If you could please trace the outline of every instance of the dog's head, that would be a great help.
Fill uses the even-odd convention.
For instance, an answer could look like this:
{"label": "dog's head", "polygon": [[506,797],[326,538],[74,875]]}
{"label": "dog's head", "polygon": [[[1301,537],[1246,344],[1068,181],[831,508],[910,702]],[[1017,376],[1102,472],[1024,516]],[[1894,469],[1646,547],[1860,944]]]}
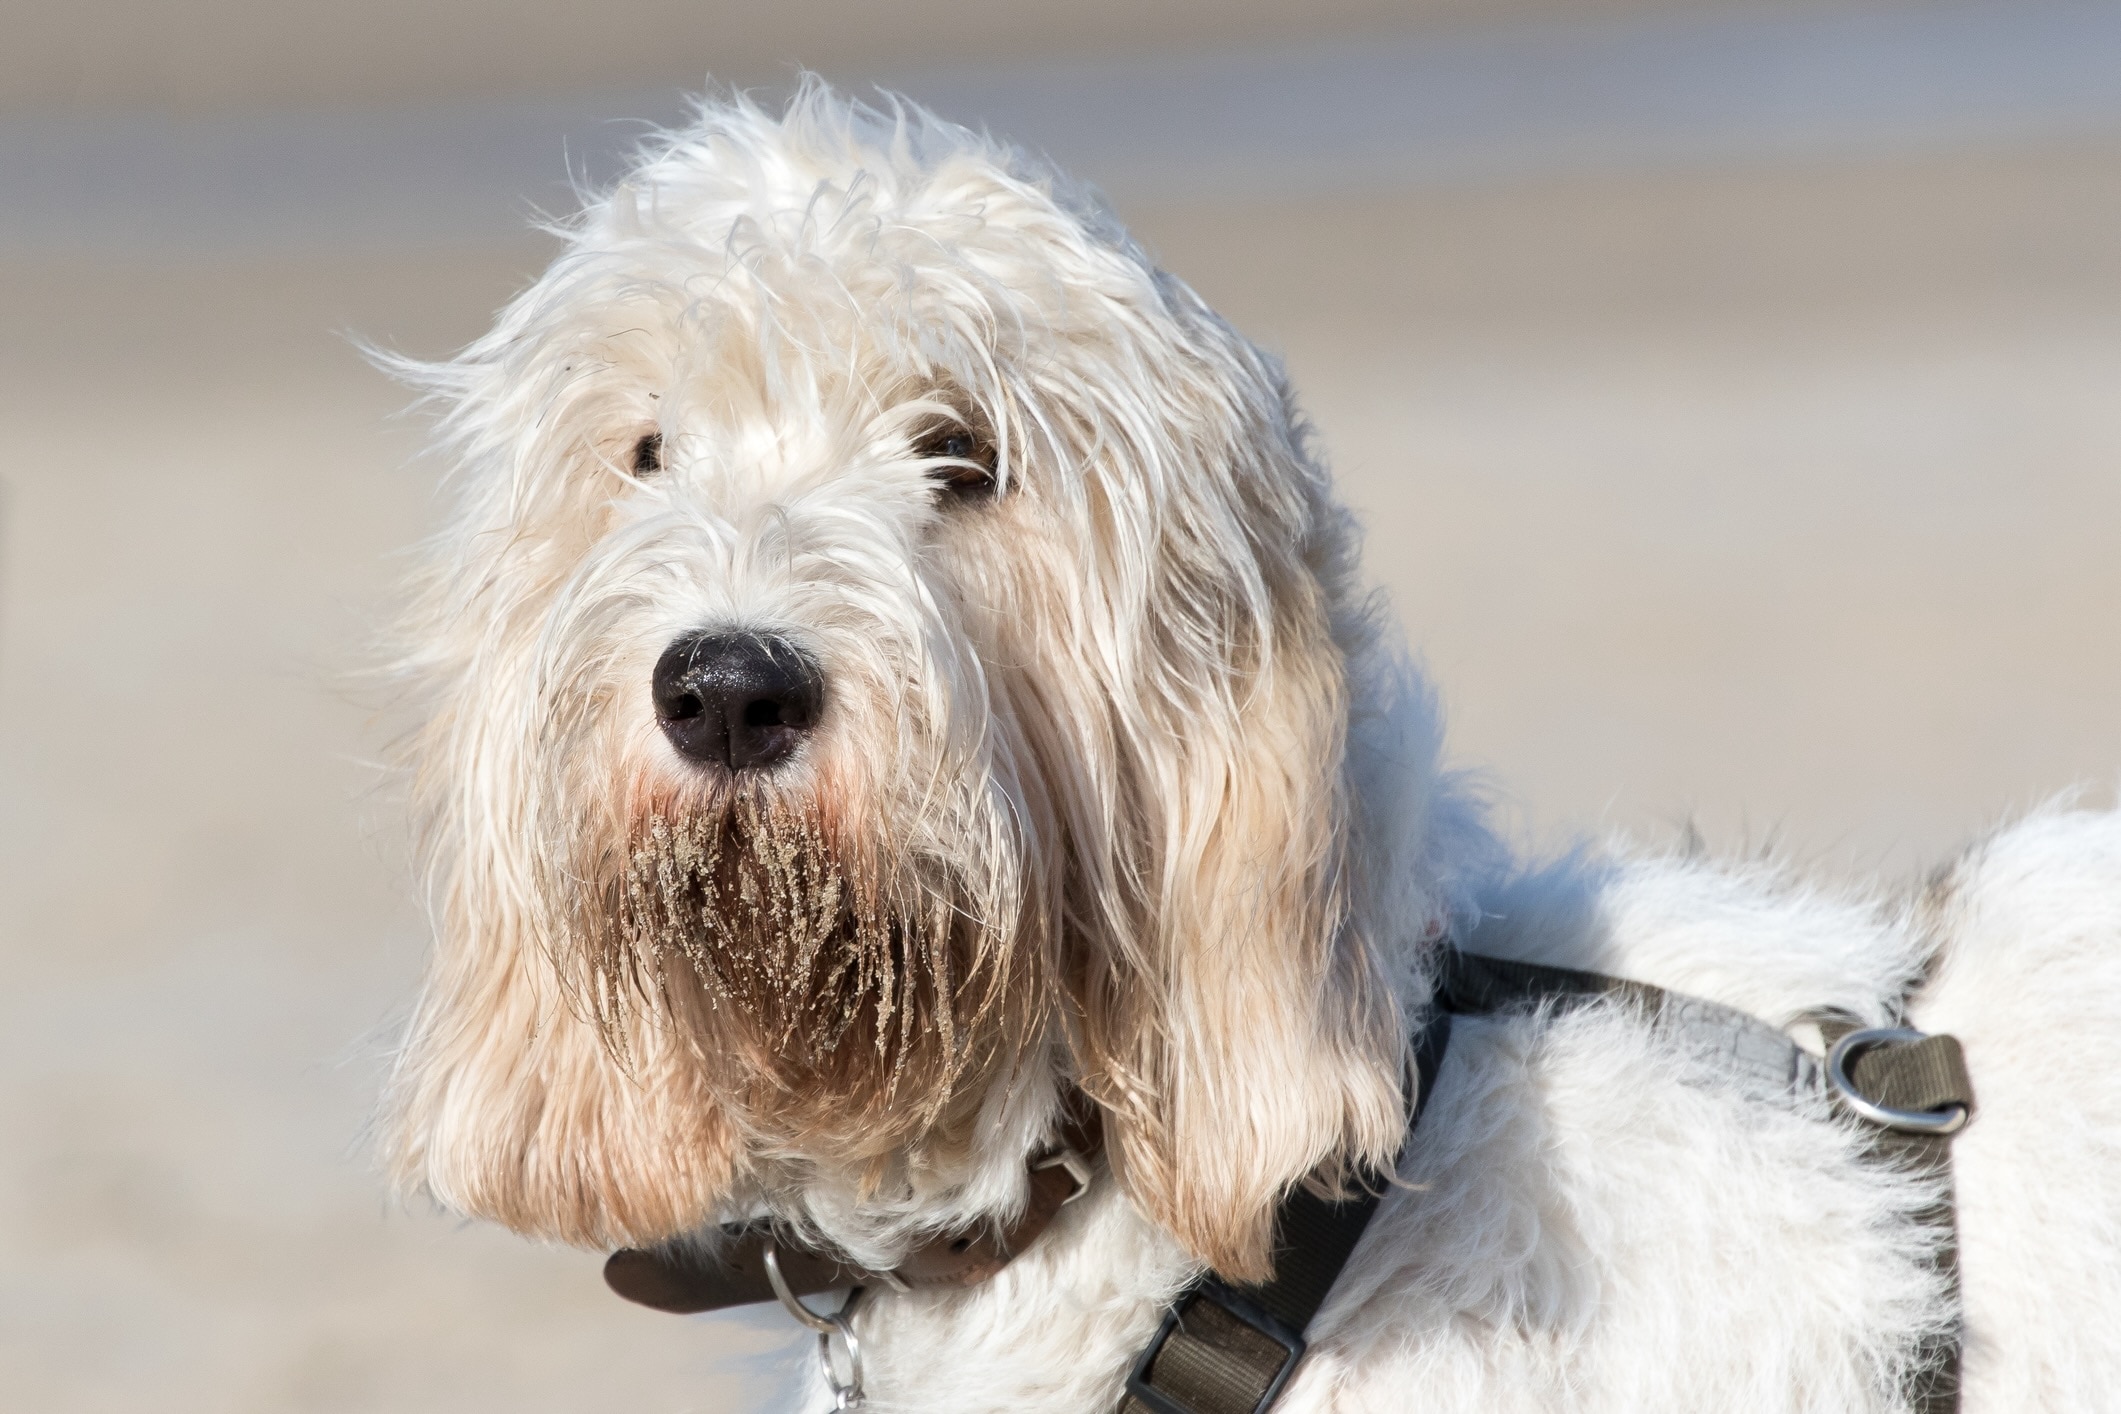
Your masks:
{"label": "dog's head", "polygon": [[795,1208],[828,1191],[845,1213],[1005,1204],[1071,1082],[1102,1107],[1117,1175],[1141,1210],[1229,1276],[1265,1271],[1272,1204],[1290,1182],[1390,1156],[1400,1134],[1402,1023],[1364,899],[1378,886],[1348,763],[1369,632],[1350,597],[1351,539],[1274,367],[1053,176],[972,134],[911,111],[877,114],[811,87],[779,118],[740,103],[708,109],[579,222],[556,264],[461,358],[418,373],[443,402],[460,495],[410,621],[408,673],[428,694],[411,751],[440,939],[394,1087],[393,1152],[402,1177],[457,1208],[539,1234],[597,1246],[662,1240],[757,1203]]}

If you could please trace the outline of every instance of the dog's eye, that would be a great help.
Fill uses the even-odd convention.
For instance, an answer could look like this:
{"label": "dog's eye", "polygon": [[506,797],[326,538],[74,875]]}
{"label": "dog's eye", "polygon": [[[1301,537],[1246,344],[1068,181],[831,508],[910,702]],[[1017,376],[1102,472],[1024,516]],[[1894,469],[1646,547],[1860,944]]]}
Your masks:
{"label": "dog's eye", "polygon": [[992,444],[974,428],[958,422],[948,422],[937,425],[922,436],[914,449],[916,458],[933,463],[928,472],[931,478],[953,494],[969,497],[992,494],[996,488],[997,453]]}
{"label": "dog's eye", "polygon": [[651,475],[662,469],[662,435],[658,432],[648,434],[640,438],[633,449],[632,472],[636,477]]}

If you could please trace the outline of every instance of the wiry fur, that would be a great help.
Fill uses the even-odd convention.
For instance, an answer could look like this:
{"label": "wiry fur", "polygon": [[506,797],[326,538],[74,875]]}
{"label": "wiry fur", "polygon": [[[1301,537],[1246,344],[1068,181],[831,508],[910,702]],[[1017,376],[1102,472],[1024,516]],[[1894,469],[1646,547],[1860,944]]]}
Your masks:
{"label": "wiry fur", "polygon": [[[1104,1112],[1109,1170],[1033,1249],[977,1290],[881,1297],[860,1317],[879,1409],[1104,1411],[1166,1297],[1205,1263],[1236,1279],[1264,1273],[1273,1204],[1292,1183],[1332,1183],[1399,1150],[1403,1061],[1439,940],[1479,925],[1485,948],[1672,985],[1788,1025],[1825,1006],[1880,1020],[1918,983],[1917,1019],[1966,1036],[1985,1111],[1961,1145],[1973,1409],[2036,1386],[2061,1410],[2119,1386],[2096,1313],[2121,1314],[2112,1147],[2121,1109],[2088,1091],[2121,990],[2121,829],[2108,817],[2049,817],[1995,843],[1914,915],[1832,900],[1751,869],[1577,862],[1513,881],[1464,794],[1437,770],[1433,712],[1353,584],[1354,542],[1276,367],[1149,261],[1094,203],[1024,156],[908,108],[873,112],[812,85],[779,117],[740,102],[710,106],[568,229],[562,257],[459,359],[405,370],[437,398],[460,480],[405,637],[425,723],[409,743],[439,932],[434,965],[391,1089],[391,1160],[402,1183],[523,1232],[598,1247],[704,1235],[720,1220],[766,1211],[880,1265],[931,1233],[1012,1216],[1070,1085]],[[1916,1339],[1950,1318],[1915,1215],[1934,1192],[1863,1157],[1863,1136],[1836,1116],[1742,1098],[1616,1008],[1464,1022],[1402,1178],[1326,1311],[1285,1410],[1889,1410]],[[647,680],[664,645],[694,629],[780,634],[818,662],[827,705],[800,752],[770,773],[730,778],[678,758],[657,730]],[[975,501],[941,491],[919,440],[939,420],[975,427],[994,447],[997,494]],[[2076,1310],[2037,1296],[2027,1275],[2054,1261]],[[2063,1104],[2068,1137],[1994,1108]],[[631,448],[659,435],[661,468],[636,476]]]}

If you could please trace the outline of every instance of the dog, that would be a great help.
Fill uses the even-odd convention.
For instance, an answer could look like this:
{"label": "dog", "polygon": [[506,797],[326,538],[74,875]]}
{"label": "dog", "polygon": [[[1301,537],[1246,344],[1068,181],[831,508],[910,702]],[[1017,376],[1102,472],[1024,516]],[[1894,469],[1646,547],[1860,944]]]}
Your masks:
{"label": "dog", "polygon": [[[859,1337],[868,1409],[1107,1414],[1173,1300],[1204,1273],[1255,1284],[1276,1270],[1276,1211],[1294,1192],[1382,1194],[1275,1407],[1280,1411],[1889,1411],[1909,1408],[1908,1375],[1941,1332],[1961,1331],[1967,1410],[2121,1408],[2121,818],[2057,806],[1992,837],[1907,899],[1836,896],[1763,862],[1583,853],[1537,868],[1511,860],[1466,781],[1443,768],[1435,704],[1358,575],[1358,543],[1280,368],[1147,257],[1096,198],[1036,159],[902,103],[863,105],[811,80],[782,111],[710,101],[566,228],[559,258],[459,357],[400,369],[436,402],[456,500],[411,597],[400,665],[419,719],[405,751],[438,937],[386,1098],[388,1165],[403,1189],[526,1235],[590,1248],[717,1251],[724,1225],[748,1221],[877,1273],[941,1236],[1016,1224],[1078,1105],[1103,1135],[1081,1191],[1005,1266],[966,1286],[869,1291],[841,1330]],[[1447,947],[1472,939],[1489,955],[1613,974],[1733,1007],[1799,1037],[1822,1014],[1957,1035],[1979,1094],[1950,1178],[1882,1161],[1848,1113],[1741,1094],[1632,1007],[1533,1005],[1460,1020],[1409,1135],[1409,1057]],[[854,1399],[829,1341],[799,1407]],[[1932,1215],[1956,1203],[1956,1280]]]}

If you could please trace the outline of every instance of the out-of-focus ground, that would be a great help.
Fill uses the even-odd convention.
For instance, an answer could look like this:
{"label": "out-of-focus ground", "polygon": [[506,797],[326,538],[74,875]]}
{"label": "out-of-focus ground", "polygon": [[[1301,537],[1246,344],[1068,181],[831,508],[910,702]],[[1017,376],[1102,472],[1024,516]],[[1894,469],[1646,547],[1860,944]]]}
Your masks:
{"label": "out-of-focus ground", "polygon": [[[1717,847],[1778,842],[1828,875],[1909,878],[2007,815],[2084,782],[2106,800],[2121,758],[2121,133],[2085,126],[1836,151],[1826,144],[1726,161],[1578,162],[1306,187],[1114,184],[1123,212],[1164,261],[1288,362],[1369,536],[1368,565],[1436,678],[1457,761],[1489,772],[1514,830],[1546,846],[1613,829],[1666,842],[1691,818]],[[548,247],[502,229],[468,236],[157,251],[149,241],[0,247],[0,1066],[0,1406],[33,1411],[700,1411],[752,1407],[794,1336],[775,1312],[689,1322],[629,1308],[602,1292],[594,1261],[391,1205],[371,1169],[362,1133],[390,1030],[411,996],[423,941],[375,732],[347,681],[436,502],[404,396],[362,363],[344,332],[425,356],[461,345],[540,264]]]}

